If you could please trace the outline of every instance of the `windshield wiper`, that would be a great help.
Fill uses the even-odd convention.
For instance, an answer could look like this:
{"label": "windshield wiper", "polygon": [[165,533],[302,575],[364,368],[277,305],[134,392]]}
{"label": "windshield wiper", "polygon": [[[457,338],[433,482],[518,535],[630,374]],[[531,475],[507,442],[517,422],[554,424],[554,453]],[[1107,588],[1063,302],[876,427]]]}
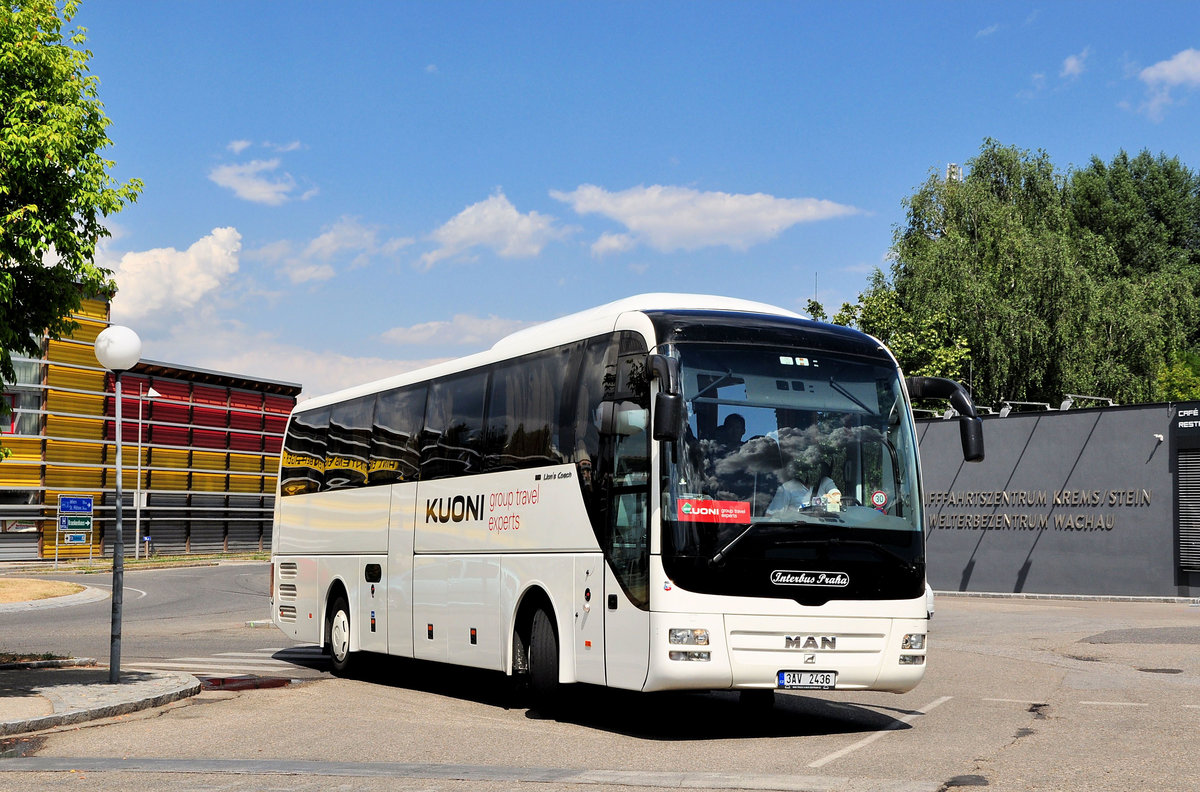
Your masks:
{"label": "windshield wiper", "polygon": [[690,401],[700,398],[706,393],[712,390],[720,387],[730,380],[735,379],[732,373],[732,369],[727,369],[726,373],[719,379],[706,386],[694,395],[690,397]]}
{"label": "windshield wiper", "polygon": [[[718,565],[741,540],[757,528],[765,525],[769,526],[792,525],[808,525],[817,526],[825,524],[814,520],[806,520],[800,521],[790,520],[785,523],[767,520],[761,520],[757,522],[753,522],[749,525],[711,558],[709,562],[710,565]],[[799,540],[803,541],[814,541],[812,540]]]}
{"label": "windshield wiper", "polygon": [[869,414],[873,416],[879,415],[878,413],[860,400],[851,392],[839,383],[831,376],[828,384],[841,394],[851,400]]}

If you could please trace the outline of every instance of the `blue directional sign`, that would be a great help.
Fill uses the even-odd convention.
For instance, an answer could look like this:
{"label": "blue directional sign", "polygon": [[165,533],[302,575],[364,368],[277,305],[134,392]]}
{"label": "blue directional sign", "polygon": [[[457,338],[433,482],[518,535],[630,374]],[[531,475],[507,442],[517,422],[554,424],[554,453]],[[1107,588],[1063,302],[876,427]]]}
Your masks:
{"label": "blue directional sign", "polygon": [[62,513],[89,514],[93,513],[93,504],[94,500],[93,496],[60,496],[59,500],[58,511]]}
{"label": "blue directional sign", "polygon": [[85,544],[88,542],[86,534],[79,533],[81,534],[63,534],[63,544]]}

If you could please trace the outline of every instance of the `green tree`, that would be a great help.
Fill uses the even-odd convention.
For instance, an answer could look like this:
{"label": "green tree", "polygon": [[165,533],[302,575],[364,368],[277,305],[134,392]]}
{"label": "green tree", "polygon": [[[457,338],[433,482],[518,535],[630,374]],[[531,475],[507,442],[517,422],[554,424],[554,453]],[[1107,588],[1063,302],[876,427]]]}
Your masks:
{"label": "green tree", "polygon": [[64,32],[79,7],[75,0],[58,5],[54,0],[12,0],[0,12],[0,348],[0,387],[15,380],[12,354],[40,355],[39,340],[44,331],[56,338],[74,328],[69,315],[78,308],[82,296],[112,293],[111,272],[94,264],[97,242],[108,234],[102,219],[136,200],[143,184],[136,179],[120,185],[108,173],[114,164],[99,154],[111,144],[107,132],[110,122],[98,97],[98,79],[88,71],[91,53],[84,48],[84,29]]}

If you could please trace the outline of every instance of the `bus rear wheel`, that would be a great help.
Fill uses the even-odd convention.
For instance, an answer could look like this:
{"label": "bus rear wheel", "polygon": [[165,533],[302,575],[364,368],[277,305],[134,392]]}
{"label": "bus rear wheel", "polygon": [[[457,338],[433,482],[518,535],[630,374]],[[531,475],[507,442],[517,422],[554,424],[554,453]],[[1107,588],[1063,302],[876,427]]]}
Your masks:
{"label": "bus rear wheel", "polygon": [[534,613],[531,624],[529,654],[529,676],[530,690],[535,708],[544,713],[548,713],[552,711],[559,692],[559,656],[557,639],[553,623],[546,611],[539,609]]}
{"label": "bus rear wheel", "polygon": [[327,645],[331,659],[332,671],[339,675],[346,675],[350,666],[351,653],[349,648],[350,644],[350,616],[348,603],[345,598],[339,596],[333,603],[329,611],[326,629]]}

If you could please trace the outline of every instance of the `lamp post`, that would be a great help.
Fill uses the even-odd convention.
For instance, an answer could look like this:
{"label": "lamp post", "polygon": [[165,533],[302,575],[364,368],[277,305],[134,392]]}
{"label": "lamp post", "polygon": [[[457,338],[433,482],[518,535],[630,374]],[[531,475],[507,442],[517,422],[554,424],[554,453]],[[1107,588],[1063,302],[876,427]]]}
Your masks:
{"label": "lamp post", "polygon": [[116,474],[115,534],[113,544],[112,624],[111,630],[109,684],[119,683],[120,670],[121,624],[123,600],[124,553],[122,515],[122,406],[121,375],[139,362],[142,347],[140,339],[134,331],[126,327],[113,325],[98,334],[95,343],[95,355],[101,365],[114,373],[115,410]]}
{"label": "lamp post", "polygon": [[139,553],[141,540],[140,523],[140,516],[141,502],[143,498],[142,481],[142,444],[143,426],[142,417],[144,398],[157,398],[162,395],[152,387],[145,390],[139,384],[138,418],[137,469],[135,491],[135,560],[139,559]]}

